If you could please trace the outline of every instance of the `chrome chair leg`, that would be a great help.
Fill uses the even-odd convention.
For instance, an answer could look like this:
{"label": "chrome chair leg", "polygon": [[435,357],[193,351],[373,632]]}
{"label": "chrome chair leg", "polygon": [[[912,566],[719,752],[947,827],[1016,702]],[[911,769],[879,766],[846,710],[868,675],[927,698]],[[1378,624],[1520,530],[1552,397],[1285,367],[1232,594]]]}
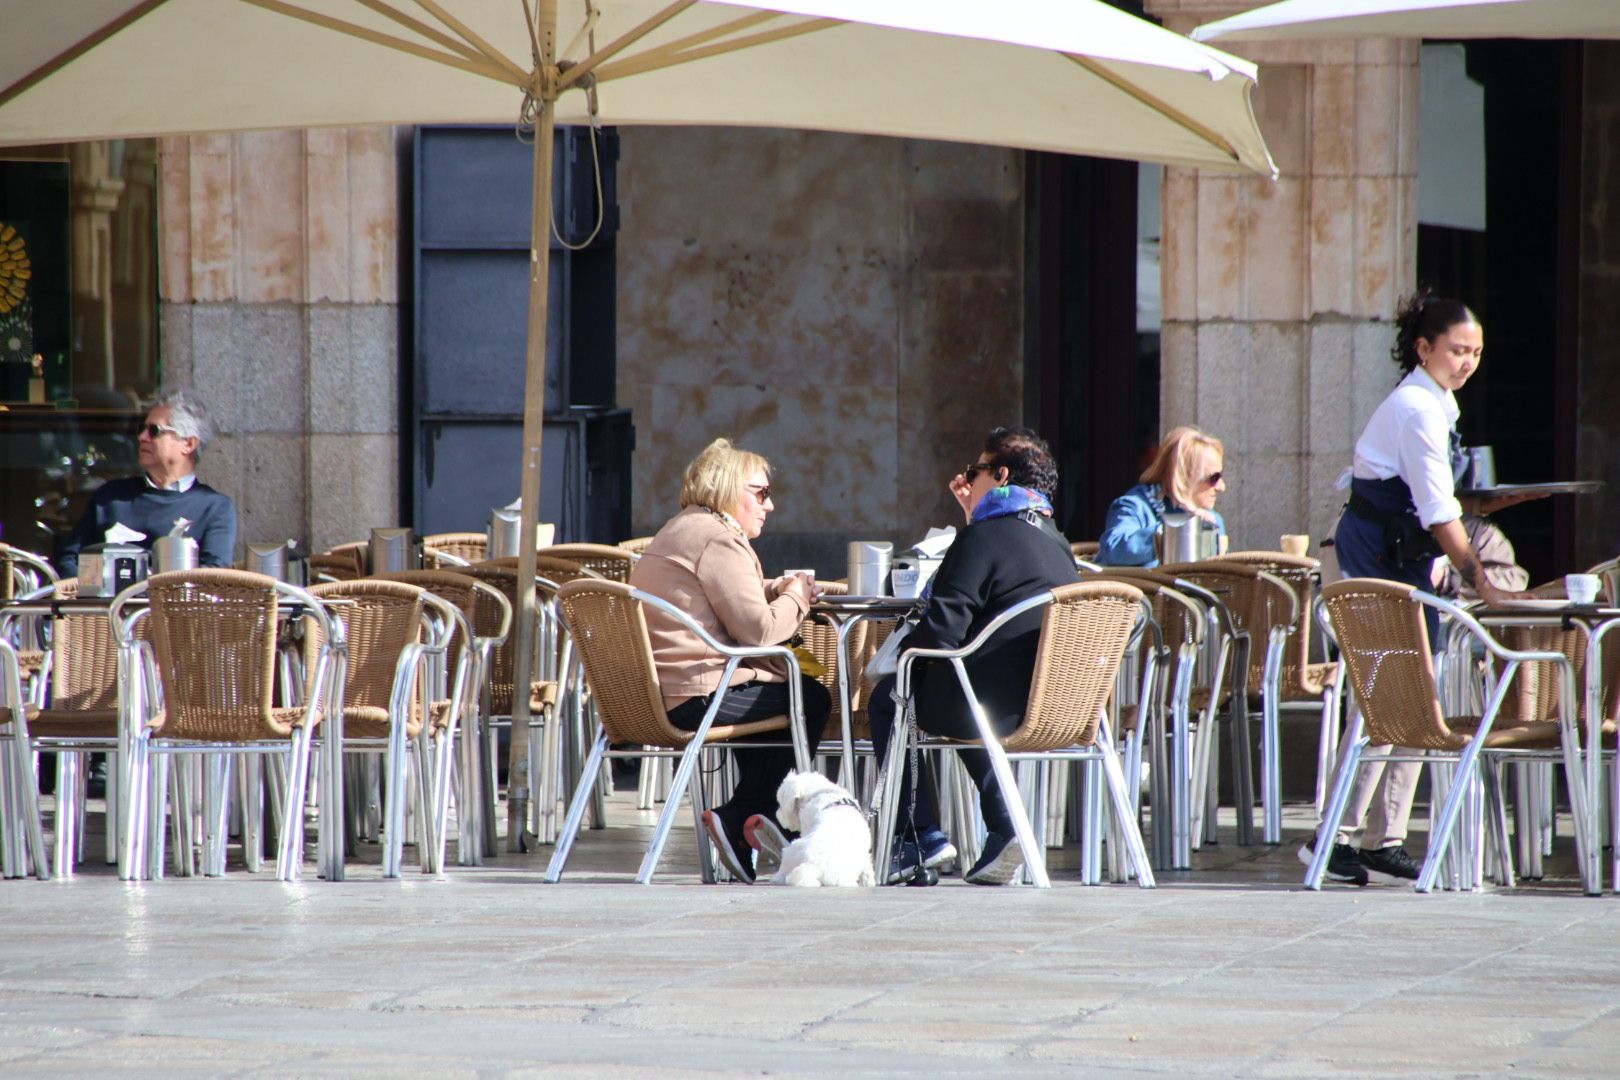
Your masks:
{"label": "chrome chair leg", "polygon": [[[577,785],[545,874],[544,881],[549,884],[559,881],[574,842],[578,835],[591,794],[583,785]],[[601,768],[608,745],[608,737],[606,731],[599,731],[584,765],[583,774],[594,778],[595,772]]]}
{"label": "chrome chair leg", "polygon": [[56,759],[56,808],[54,828],[55,838],[53,871],[56,877],[66,880],[73,876],[79,859],[79,844],[82,834],[80,827],[80,801],[85,797],[81,779],[84,756],[75,752],[58,752]]}
{"label": "chrome chair leg", "polygon": [[1360,766],[1362,753],[1368,744],[1367,738],[1363,735],[1360,717],[1356,715],[1352,721],[1352,726],[1347,738],[1341,742],[1341,756],[1326,809],[1319,826],[1312,859],[1307,869],[1303,884],[1309,890],[1320,890],[1348,800],[1350,791]]}

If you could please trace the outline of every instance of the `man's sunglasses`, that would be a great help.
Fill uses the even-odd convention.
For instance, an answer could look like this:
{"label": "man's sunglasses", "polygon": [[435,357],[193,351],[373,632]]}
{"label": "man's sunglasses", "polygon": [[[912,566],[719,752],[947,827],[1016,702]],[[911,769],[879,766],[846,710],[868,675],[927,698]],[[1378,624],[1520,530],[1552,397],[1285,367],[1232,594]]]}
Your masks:
{"label": "man's sunglasses", "polygon": [[149,439],[155,440],[165,434],[179,435],[178,429],[171,426],[154,423],[147,423],[142,429]]}

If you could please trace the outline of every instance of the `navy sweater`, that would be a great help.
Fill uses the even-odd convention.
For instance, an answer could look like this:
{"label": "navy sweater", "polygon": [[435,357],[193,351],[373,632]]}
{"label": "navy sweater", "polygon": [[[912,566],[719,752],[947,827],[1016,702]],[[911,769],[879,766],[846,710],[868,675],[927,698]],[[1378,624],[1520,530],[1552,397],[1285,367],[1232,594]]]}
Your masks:
{"label": "navy sweater", "polygon": [[230,498],[199,481],[185,492],[151,488],[144,475],[112,480],[97,489],[77,526],[57,545],[56,567],[63,576],[75,576],[78,571],[79,552],[85,546],[103,542],[106,530],[117,523],[147,535],[139,545],[150,550],[157,538],[170,532],[176,519],[184,517],[192,523],[187,534],[198,541],[201,567],[228,567],[234,564],[236,541],[236,511]]}

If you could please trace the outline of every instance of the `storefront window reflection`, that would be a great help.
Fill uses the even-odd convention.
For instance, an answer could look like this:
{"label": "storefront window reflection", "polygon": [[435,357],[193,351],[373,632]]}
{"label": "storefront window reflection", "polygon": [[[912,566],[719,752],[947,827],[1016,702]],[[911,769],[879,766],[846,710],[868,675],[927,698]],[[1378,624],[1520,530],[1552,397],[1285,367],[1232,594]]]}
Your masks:
{"label": "storefront window reflection", "polygon": [[137,470],[134,433],[142,401],[154,394],[159,382],[156,234],[157,196],[157,148],[154,140],[118,141],[0,150],[0,540],[49,555],[56,537],[76,521],[90,495],[105,479]]}

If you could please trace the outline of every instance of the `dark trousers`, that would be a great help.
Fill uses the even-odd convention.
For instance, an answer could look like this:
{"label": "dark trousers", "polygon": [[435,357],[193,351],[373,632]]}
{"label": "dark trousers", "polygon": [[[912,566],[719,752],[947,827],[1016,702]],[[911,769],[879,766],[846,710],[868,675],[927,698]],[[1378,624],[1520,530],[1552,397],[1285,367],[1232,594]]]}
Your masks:
{"label": "dark trousers", "polygon": [[[791,745],[739,748],[736,754],[738,782],[728,802],[715,810],[739,824],[754,813],[763,814],[774,819],[777,808],[777,789],[796,763]],[[713,726],[747,723],[784,715],[789,712],[789,689],[786,683],[751,682],[732,687],[723,698]],[[801,675],[801,697],[804,709],[807,744],[813,756],[831,712],[831,695],[819,682]],[[671,723],[682,730],[697,731],[714,695],[689,699],[668,712]],[[765,732],[729,741],[741,744],[756,742],[791,742],[786,730]]]}
{"label": "dark trousers", "polygon": [[[977,740],[980,735],[953,669],[946,663],[928,663],[920,679],[913,680],[918,729],[940,737]],[[980,794],[980,809],[988,830],[1005,835],[1013,833],[1012,821],[993,775],[989,755],[982,749],[962,747],[956,751]],[[913,821],[918,834],[939,827],[937,796],[930,770],[923,768],[913,819],[911,815],[911,783],[909,754],[903,764],[897,818],[897,834],[906,836]],[[898,709],[892,695],[896,677],[888,675],[877,683],[868,705],[874,748],[880,762],[885,761]],[[1016,728],[1021,718],[1020,711],[1008,712],[985,702],[993,730],[1004,736]]]}

